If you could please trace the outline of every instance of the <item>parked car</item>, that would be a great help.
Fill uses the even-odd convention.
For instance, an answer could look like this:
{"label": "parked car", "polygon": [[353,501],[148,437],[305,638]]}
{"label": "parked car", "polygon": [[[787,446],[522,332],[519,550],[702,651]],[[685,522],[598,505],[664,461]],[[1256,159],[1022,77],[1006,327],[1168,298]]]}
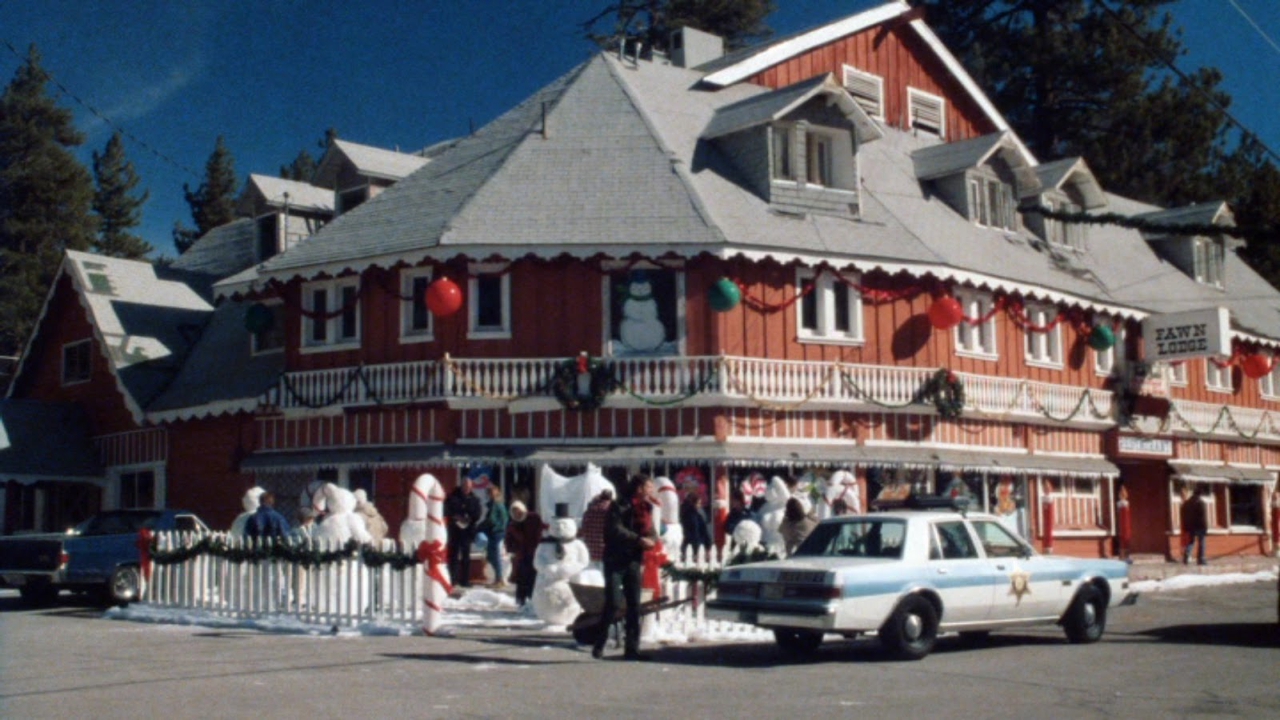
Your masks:
{"label": "parked car", "polygon": [[66,533],[0,537],[0,576],[7,585],[18,588],[23,599],[30,604],[43,605],[52,603],[63,589],[97,593],[101,599],[110,604],[125,604],[138,598],[141,586],[139,549],[137,543],[140,529],[147,528],[154,531],[171,530],[208,531],[207,526],[192,513],[178,510],[115,510],[97,514]]}
{"label": "parked car", "polygon": [[815,650],[828,632],[850,637],[874,631],[887,652],[902,659],[921,659],[931,651],[940,632],[958,632],[963,639],[981,639],[992,631],[1032,625],[1059,624],[1073,643],[1093,643],[1102,637],[1109,608],[1137,598],[1129,593],[1128,564],[1115,560],[1042,556],[997,517],[977,513],[900,510],[828,519],[818,525],[790,558],[729,567],[720,572],[716,599],[707,602],[708,616],[770,628],[783,651],[802,652]]}

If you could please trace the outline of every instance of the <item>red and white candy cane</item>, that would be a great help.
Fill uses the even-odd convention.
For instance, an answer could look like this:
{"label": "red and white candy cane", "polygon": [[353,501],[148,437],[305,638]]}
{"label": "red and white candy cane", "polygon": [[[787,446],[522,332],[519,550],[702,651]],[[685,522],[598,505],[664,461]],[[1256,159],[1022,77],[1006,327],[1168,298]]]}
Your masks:
{"label": "red and white candy cane", "polygon": [[422,507],[425,503],[426,515],[425,537],[416,549],[426,577],[423,592],[424,614],[424,632],[428,635],[434,635],[442,623],[444,601],[452,590],[447,564],[447,530],[443,516],[444,491],[438,480],[431,474],[422,474],[415,480],[411,497],[411,511],[414,506]]}
{"label": "red and white candy cane", "polygon": [[745,499],[749,504],[755,497],[762,497],[766,494],[767,486],[767,481],[763,475],[757,472],[750,475],[742,484],[742,492]]}

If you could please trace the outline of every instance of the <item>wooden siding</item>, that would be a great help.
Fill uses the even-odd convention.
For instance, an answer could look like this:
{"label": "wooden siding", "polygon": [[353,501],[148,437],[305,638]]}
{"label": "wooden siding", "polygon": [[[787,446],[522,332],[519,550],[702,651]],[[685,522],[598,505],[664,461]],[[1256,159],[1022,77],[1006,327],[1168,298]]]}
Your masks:
{"label": "wooden siding", "polygon": [[277,417],[261,417],[256,420],[255,448],[265,452],[295,449],[409,445],[437,443],[442,441],[440,432],[446,425],[440,420],[443,410],[418,407],[409,408],[361,410],[343,414],[299,418]]}
{"label": "wooden siding", "polygon": [[946,98],[946,136],[947,140],[962,140],[994,132],[996,128],[924,42],[905,24],[888,23],[842,38],[776,65],[750,78],[750,82],[777,89],[826,73],[834,73],[838,83],[843,81],[843,68],[846,64],[884,79],[884,114],[888,125],[905,128],[908,120],[907,88],[911,87]]}
{"label": "wooden siding", "polygon": [[255,485],[253,476],[239,471],[240,462],[252,449],[252,421],[243,415],[209,418],[172,424],[167,427],[169,440],[166,476],[168,506],[193,510],[213,529],[226,529],[242,510],[241,499],[247,489]]}

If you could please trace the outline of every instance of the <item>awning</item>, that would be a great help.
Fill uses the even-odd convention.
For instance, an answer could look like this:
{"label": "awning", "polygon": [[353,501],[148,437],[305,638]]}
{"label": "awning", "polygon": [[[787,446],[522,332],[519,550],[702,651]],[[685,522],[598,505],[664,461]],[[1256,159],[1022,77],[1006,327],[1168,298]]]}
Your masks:
{"label": "awning", "polygon": [[445,445],[416,445],[412,446],[389,446],[334,449],[263,452],[256,453],[244,459],[239,466],[242,471],[262,473],[308,471],[338,466],[373,467],[453,466],[459,463],[450,456]]}
{"label": "awning", "polygon": [[1258,467],[1249,467],[1204,463],[1195,463],[1183,461],[1168,461],[1169,466],[1183,481],[1210,483],[1232,483],[1271,486],[1275,481],[1275,472]]}
{"label": "awning", "polygon": [[890,446],[865,446],[863,450],[864,460],[858,464],[871,465],[893,465],[909,467],[932,467],[955,472],[971,472],[993,474],[1037,474],[1067,477],[1119,477],[1119,468],[1102,457],[1063,456],[1034,454]]}

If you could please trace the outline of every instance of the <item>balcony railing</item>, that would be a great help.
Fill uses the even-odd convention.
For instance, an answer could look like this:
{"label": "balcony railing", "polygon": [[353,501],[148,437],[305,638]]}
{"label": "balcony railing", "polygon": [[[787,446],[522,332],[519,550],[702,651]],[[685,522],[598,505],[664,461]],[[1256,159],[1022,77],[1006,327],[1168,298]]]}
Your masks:
{"label": "balcony railing", "polygon": [[[862,407],[889,410],[931,411],[932,401],[922,393],[937,369],[776,360],[728,356],[624,358],[605,360],[617,385],[605,398],[607,406],[634,404],[669,405],[684,403],[754,406],[777,410]],[[263,399],[266,404],[289,410],[443,401],[504,405],[516,401],[555,401],[552,382],[572,358],[464,359],[446,357],[442,360],[385,364],[286,373]],[[1113,395],[1108,391],[956,372],[955,377],[964,387],[964,412],[996,417],[1017,416],[1025,419],[1101,423],[1112,423]]]}
{"label": "balcony railing", "polygon": [[1167,417],[1161,427],[1151,429],[1155,432],[1188,432],[1194,435],[1273,440],[1280,439],[1280,413],[1264,409],[1180,400],[1173,400]]}

